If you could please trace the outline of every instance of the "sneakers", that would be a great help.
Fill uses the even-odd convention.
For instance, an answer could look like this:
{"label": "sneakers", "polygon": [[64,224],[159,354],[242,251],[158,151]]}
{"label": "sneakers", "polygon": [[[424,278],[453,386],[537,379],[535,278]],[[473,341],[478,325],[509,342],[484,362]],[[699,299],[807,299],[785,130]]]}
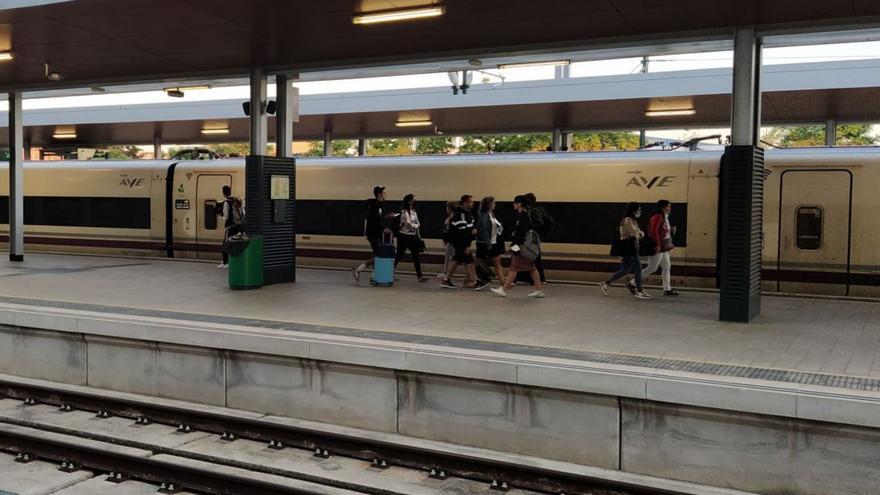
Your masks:
{"label": "sneakers", "polygon": [[480,281],[475,284],[475,285],[473,289],[475,291],[480,291],[491,285],[490,282],[486,281]]}
{"label": "sneakers", "polygon": [[216,268],[221,269],[227,269],[229,268],[228,264],[224,264],[222,263],[216,266],[218,267]]}
{"label": "sneakers", "polygon": [[357,282],[360,282],[360,274],[361,270],[360,267],[356,267],[351,269],[351,271],[352,275]]}
{"label": "sneakers", "polygon": [[455,285],[452,281],[448,279],[444,279],[441,283],[441,287],[449,289],[456,289]]}
{"label": "sneakers", "polygon": [[536,290],[527,295],[529,296],[527,297],[534,298],[542,298],[546,297],[546,295],[545,291],[541,290]]}
{"label": "sneakers", "polygon": [[634,281],[632,280],[631,280],[627,282],[626,286],[632,295],[636,295],[638,291]]}
{"label": "sneakers", "polygon": [[637,291],[634,297],[638,299],[650,299],[653,297],[643,291]]}
{"label": "sneakers", "polygon": [[672,289],[671,290],[665,291],[664,292],[664,296],[678,296],[679,294],[676,290]]}
{"label": "sneakers", "polygon": [[607,284],[608,283],[602,282],[599,285],[600,291],[602,292],[603,296],[609,296],[609,288]]}
{"label": "sneakers", "polygon": [[500,287],[496,288],[492,288],[491,291],[492,292],[497,295],[501,297],[505,297],[508,295],[507,294],[503,287]]}

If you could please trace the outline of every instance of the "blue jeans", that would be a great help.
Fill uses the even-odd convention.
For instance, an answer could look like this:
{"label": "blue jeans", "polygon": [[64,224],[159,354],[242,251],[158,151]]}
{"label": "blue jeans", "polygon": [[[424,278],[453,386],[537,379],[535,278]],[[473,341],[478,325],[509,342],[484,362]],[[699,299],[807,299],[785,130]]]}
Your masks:
{"label": "blue jeans", "polygon": [[618,271],[611,276],[606,282],[606,284],[610,284],[619,279],[631,273],[633,274],[637,290],[642,292],[642,268],[639,256],[635,255],[636,256],[626,256],[621,259],[621,265]]}

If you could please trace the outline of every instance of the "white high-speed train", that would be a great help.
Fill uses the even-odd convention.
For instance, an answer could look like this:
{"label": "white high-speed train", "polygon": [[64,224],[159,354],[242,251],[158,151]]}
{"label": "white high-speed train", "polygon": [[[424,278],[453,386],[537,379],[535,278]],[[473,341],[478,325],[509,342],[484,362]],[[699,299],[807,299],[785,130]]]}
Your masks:
{"label": "white high-speed train", "polygon": [[[298,159],[296,225],[299,264],[311,266],[348,266],[367,256],[368,246],[361,236],[366,201],[376,184],[386,185],[391,208],[407,193],[415,193],[429,251],[428,264],[441,262],[439,236],[444,215],[444,203],[466,193],[478,197],[491,194],[499,200],[499,217],[508,219],[513,196],[531,191],[556,220],[556,229],[544,243],[544,257],[549,279],[598,281],[617,266],[608,249],[626,201],[640,201],[648,211],[659,198],[673,201],[672,223],[676,226],[673,279],[676,286],[715,287],[716,271],[720,151],[644,152],[552,153],[419,157]],[[201,161],[29,162],[25,164],[25,240],[28,250],[217,259],[223,231],[213,208],[225,184],[241,197],[244,192],[244,160]],[[876,217],[880,179],[880,148],[812,148],[767,151],[764,214],[764,291],[880,297],[880,228]],[[0,165],[0,242],[8,241],[8,176],[5,164]]]}

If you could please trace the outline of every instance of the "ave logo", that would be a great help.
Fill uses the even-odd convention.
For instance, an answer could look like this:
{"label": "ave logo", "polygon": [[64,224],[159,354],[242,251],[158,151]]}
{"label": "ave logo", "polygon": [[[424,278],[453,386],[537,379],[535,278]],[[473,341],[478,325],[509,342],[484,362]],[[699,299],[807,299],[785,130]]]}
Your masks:
{"label": "ave logo", "polygon": [[145,179],[141,178],[133,178],[123,177],[119,185],[122,187],[131,188],[140,188],[144,187]]}
{"label": "ave logo", "polygon": [[625,187],[631,187],[631,186],[648,189],[667,187],[673,182],[676,177],[674,176],[657,176],[650,178],[641,175],[631,176]]}

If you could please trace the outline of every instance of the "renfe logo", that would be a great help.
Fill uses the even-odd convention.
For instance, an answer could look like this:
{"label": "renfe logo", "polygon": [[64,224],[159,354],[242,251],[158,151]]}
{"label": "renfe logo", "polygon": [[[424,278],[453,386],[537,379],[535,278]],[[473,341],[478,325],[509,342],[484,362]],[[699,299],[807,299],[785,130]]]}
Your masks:
{"label": "renfe logo", "polygon": [[635,186],[636,187],[648,189],[664,187],[668,187],[671,182],[677,177],[673,176],[657,176],[650,178],[641,175],[637,175],[630,178],[625,187]]}
{"label": "renfe logo", "polygon": [[144,187],[145,180],[142,178],[129,178],[123,177],[119,185],[122,187],[137,188]]}

